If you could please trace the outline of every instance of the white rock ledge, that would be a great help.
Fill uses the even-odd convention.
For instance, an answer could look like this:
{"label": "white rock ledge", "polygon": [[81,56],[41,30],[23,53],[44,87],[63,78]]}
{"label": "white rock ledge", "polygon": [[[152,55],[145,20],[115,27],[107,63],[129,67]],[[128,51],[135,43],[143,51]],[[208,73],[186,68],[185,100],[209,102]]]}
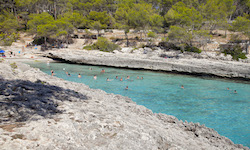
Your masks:
{"label": "white rock ledge", "polygon": [[235,144],[227,138],[220,135],[214,130],[198,124],[183,122],[172,116],[161,114],[155,114],[150,110],[131,101],[131,99],[119,95],[109,94],[101,90],[94,90],[83,84],[66,81],[46,74],[35,68],[31,68],[27,65],[21,63],[17,63],[17,70],[10,67],[10,62],[1,62],[0,67],[0,150],[17,150],[22,149],[53,150],[129,150],[199,150],[203,149],[210,150],[227,150],[250,149],[241,145]]}
{"label": "white rock ledge", "polygon": [[209,59],[185,58],[175,59],[177,58],[163,58],[153,55],[154,56],[143,54],[117,53],[109,53],[97,51],[75,50],[61,50],[57,51],[53,51],[47,52],[46,56],[55,59],[59,59],[64,61],[83,64],[100,65],[116,67],[132,68],[141,69],[145,69],[161,71],[175,72],[192,74],[201,75],[211,75],[221,77],[241,79],[246,80],[250,80],[250,63],[239,62],[233,61],[229,61]]}

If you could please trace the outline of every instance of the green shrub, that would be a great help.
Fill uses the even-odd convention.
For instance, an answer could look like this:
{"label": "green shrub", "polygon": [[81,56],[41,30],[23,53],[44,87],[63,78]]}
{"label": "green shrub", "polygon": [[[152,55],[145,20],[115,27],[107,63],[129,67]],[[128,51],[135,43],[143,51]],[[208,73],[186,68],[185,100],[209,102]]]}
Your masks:
{"label": "green shrub", "polygon": [[16,69],[17,67],[16,63],[14,62],[15,63],[11,63],[10,65],[12,69]]}
{"label": "green shrub", "polygon": [[188,46],[186,46],[185,49],[185,51],[197,53],[201,53],[202,51],[196,47]]}
{"label": "green shrub", "polygon": [[180,47],[175,45],[175,44],[168,42],[160,42],[158,45],[158,46],[167,50],[181,50],[181,48]]}
{"label": "green shrub", "polygon": [[83,49],[90,50],[92,50],[92,46],[90,45],[86,45],[88,46],[83,47]]}
{"label": "green shrub", "polygon": [[148,33],[148,37],[153,38],[157,37],[156,36],[156,33],[151,31]]}
{"label": "green shrub", "polygon": [[115,44],[112,42],[111,42],[107,39],[103,37],[99,37],[97,41],[97,42],[92,45],[88,47],[85,46],[84,49],[85,47],[89,49],[91,48],[92,49],[97,49],[101,51],[110,52],[114,51],[112,50],[116,50],[120,49],[119,45]]}
{"label": "green shrub", "polygon": [[231,55],[233,59],[238,61],[240,57],[240,59],[245,59],[247,58],[245,54],[246,53],[241,52],[243,51],[243,47],[242,49],[241,45],[237,44],[236,45],[232,45],[220,46],[220,48],[221,52],[225,54],[225,55],[229,55],[227,54]]}
{"label": "green shrub", "polygon": [[13,42],[17,40],[19,35],[20,34],[13,33],[9,35],[8,34],[0,33],[0,45],[7,46],[11,46]]}

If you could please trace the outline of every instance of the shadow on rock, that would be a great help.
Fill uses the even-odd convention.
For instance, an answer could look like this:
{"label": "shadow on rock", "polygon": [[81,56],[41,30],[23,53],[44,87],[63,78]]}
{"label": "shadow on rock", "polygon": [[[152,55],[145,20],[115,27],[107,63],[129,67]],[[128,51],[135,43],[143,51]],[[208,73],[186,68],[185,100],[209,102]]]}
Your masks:
{"label": "shadow on rock", "polygon": [[58,113],[62,113],[62,110],[58,109],[58,106],[62,104],[63,101],[76,101],[87,100],[87,97],[72,90],[66,89],[56,86],[50,85],[45,82],[40,81],[36,81],[35,83],[29,81],[19,80],[4,80],[0,77],[1,81],[0,88],[0,123],[9,122],[21,122],[31,120],[37,120],[43,118],[50,118],[54,115]]}

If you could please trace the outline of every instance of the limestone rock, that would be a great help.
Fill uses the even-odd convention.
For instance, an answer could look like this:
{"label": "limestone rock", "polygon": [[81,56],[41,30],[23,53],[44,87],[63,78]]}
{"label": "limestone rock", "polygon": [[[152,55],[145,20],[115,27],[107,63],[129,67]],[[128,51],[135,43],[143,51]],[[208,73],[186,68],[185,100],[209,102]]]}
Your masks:
{"label": "limestone rock", "polygon": [[118,67],[133,68],[137,68],[153,70],[165,71],[169,71],[180,72],[180,73],[212,75],[221,77],[234,78],[239,78],[243,79],[250,80],[250,63],[239,62],[233,61],[227,61],[231,60],[231,56],[218,56],[214,53],[205,54],[181,53],[177,51],[168,51],[160,54],[160,57],[153,51],[148,48],[146,48],[148,54],[144,55],[140,53],[128,54],[116,53],[118,54],[111,53],[97,52],[73,51],[69,52],[69,50],[65,51],[60,50],[56,52],[52,51],[47,54],[49,57],[71,62],[76,63],[88,64],[95,65],[101,65]]}
{"label": "limestone rock", "polygon": [[[209,149],[213,150],[230,149],[238,150],[242,149],[249,150],[241,145],[234,144],[232,141],[225,137],[221,136],[215,131],[202,125],[180,121],[176,117],[163,114],[155,114],[150,110],[142,106],[138,105],[129,98],[113,94],[109,94],[101,90],[94,90],[83,84],[66,81],[46,74],[36,69],[28,67],[28,65],[18,64],[18,68],[25,68],[22,70],[17,68],[15,75],[5,78],[9,73],[3,71],[5,68],[11,71],[9,63],[1,63],[0,71],[3,78],[0,85],[0,149],[6,150],[27,149],[47,150],[62,149],[68,150],[75,149],[87,150],[91,149],[95,150],[100,149],[104,150],[117,149],[126,150],[130,149],[163,150],[169,149],[173,150],[190,149]],[[19,65],[24,65],[23,67],[19,67]]]}

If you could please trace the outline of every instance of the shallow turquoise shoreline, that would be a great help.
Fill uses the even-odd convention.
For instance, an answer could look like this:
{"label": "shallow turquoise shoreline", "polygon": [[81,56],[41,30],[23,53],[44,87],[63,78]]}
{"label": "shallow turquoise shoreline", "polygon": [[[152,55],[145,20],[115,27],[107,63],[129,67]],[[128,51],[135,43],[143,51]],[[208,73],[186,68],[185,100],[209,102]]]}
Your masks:
{"label": "shallow turquoise shoreline", "polygon": [[[53,69],[58,77],[71,81],[83,83],[88,85],[92,88],[97,88],[102,89],[109,93],[119,94],[130,97],[138,104],[143,105],[158,113],[160,112],[175,116],[180,119],[195,122],[199,122],[218,131],[221,134],[232,139],[235,143],[242,144],[249,147],[248,139],[250,134],[248,133],[249,129],[250,116],[249,107],[249,103],[250,95],[248,94],[250,90],[249,84],[236,83],[217,79],[216,80],[195,78],[191,77],[161,73],[155,73],[147,71],[140,71],[128,70],[109,68],[90,66],[62,64],[58,63],[54,66],[52,63],[49,67],[44,63],[40,65],[41,70],[49,74],[51,69]],[[128,74],[134,82],[126,81],[121,82],[114,79],[116,75],[125,79]],[[233,92],[226,90],[226,86],[233,90],[237,89],[238,94],[233,94]],[[66,76],[64,68],[73,75],[70,77]],[[146,81],[153,81],[156,79],[163,79],[153,83],[146,83]],[[99,74],[102,68],[106,70],[105,74]],[[144,78],[144,80],[136,80],[137,75]],[[77,76],[78,72],[83,76],[80,80]],[[93,80],[93,75],[97,73],[97,80]],[[113,79],[111,82],[106,82],[106,78]],[[185,88],[184,90],[179,87],[183,84]],[[123,90],[128,85],[130,90]],[[198,119],[197,115],[203,116]],[[240,131],[240,129],[245,129],[247,130]],[[189,108],[197,108],[192,110]],[[163,91],[158,89],[165,89]],[[165,87],[162,85],[168,85]],[[148,89],[141,87],[147,87]],[[165,105],[167,107],[161,107]],[[91,67],[91,72],[89,69]]]}

